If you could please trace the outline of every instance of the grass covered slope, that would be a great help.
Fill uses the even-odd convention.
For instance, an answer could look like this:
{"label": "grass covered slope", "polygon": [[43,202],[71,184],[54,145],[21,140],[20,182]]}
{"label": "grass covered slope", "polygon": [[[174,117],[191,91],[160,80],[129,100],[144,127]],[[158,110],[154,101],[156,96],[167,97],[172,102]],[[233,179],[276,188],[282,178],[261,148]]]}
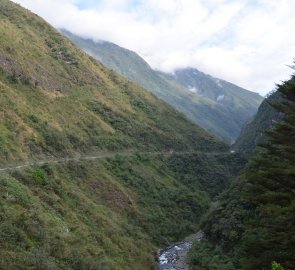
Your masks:
{"label": "grass covered slope", "polygon": [[[193,121],[218,137],[228,142],[232,142],[238,135],[245,121],[255,113],[262,99],[259,95],[246,90],[224,81],[219,80],[222,84],[221,88],[217,86],[215,81],[209,76],[202,73],[204,75],[197,79],[198,87],[204,91],[201,93],[194,93],[188,90],[190,83],[185,83],[177,78],[160,72],[155,71],[136,53],[109,42],[102,41],[96,42],[90,39],[84,39],[62,29],[62,33],[74,42],[79,47],[108,67],[118,72],[132,81],[143,87],[170,104],[178,110],[186,114]],[[224,94],[227,103],[216,101],[217,97]],[[210,95],[211,91],[215,94],[214,98]]]}
{"label": "grass covered slope", "polygon": [[[0,171],[0,268],[15,269],[153,269],[155,263],[153,254],[159,246],[175,241],[196,230],[198,221],[208,207],[210,200],[226,187],[235,173],[233,168],[240,168],[244,161],[237,156],[230,154],[228,146],[218,141],[204,130],[190,122],[185,116],[154,96],[110,70],[78,49],[68,40],[37,16],[9,1],[3,0],[0,5],[0,168],[37,161],[46,161],[43,165],[33,166],[12,170]],[[98,160],[79,160],[80,156],[100,155],[104,153],[114,153]],[[186,177],[185,166],[189,166],[189,172],[198,172],[192,177]],[[54,162],[65,158],[72,158],[71,161]],[[185,161],[187,165],[183,162],[183,155],[191,155]],[[204,172],[205,168],[211,168],[209,175]],[[209,192],[210,186],[215,186],[214,190]]]}
{"label": "grass covered slope", "polygon": [[[227,148],[202,129],[194,125],[182,115],[163,102],[108,69],[78,49],[56,31],[37,17],[6,1],[1,1],[1,33],[0,47],[1,69],[1,101],[2,119],[1,123],[2,161],[25,158],[28,153],[53,155],[70,154],[76,151],[81,152],[117,148],[133,148],[154,150],[159,149],[202,149],[206,150]],[[5,149],[8,154],[5,158]]]}

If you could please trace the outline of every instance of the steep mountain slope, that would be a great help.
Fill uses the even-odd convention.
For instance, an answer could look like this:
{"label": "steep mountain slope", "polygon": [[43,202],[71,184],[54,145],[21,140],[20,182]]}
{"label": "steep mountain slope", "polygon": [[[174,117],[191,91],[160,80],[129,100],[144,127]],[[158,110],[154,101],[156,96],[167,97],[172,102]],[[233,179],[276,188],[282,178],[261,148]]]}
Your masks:
{"label": "steep mountain slope", "polygon": [[[252,116],[256,111],[262,99],[258,94],[252,93],[227,82],[219,80],[223,87],[218,87],[215,81],[209,75],[202,75],[200,82],[195,81],[195,84],[202,86],[202,90],[207,93],[202,95],[192,92],[187,88],[188,83],[182,84],[182,80],[176,81],[173,76],[152,70],[148,64],[140,57],[135,53],[106,41],[95,42],[89,39],[83,39],[64,30],[61,32],[72,40],[76,45],[110,68],[118,72],[153,93],[173,106],[178,110],[185,113],[191,120],[200,125],[211,133],[228,142],[233,142],[238,135],[245,120]],[[225,94],[223,101],[216,99]],[[211,92],[215,92],[218,96],[212,97]],[[199,77],[193,79],[199,81]]]}
{"label": "steep mountain slope", "polygon": [[295,137],[295,76],[293,75],[290,80],[283,83],[279,86],[275,97],[280,96],[276,106],[283,116],[277,124],[269,129],[267,139],[256,156],[249,164],[241,175],[234,181],[229,189],[221,197],[219,202],[215,204],[211,212],[203,221],[203,229],[208,237],[201,245],[196,245],[191,252],[191,262],[195,267],[205,269],[241,269],[245,270],[258,269],[271,269],[294,269],[295,265],[294,254],[295,250],[294,225],[295,206],[294,196],[295,186],[294,182],[295,172],[295,157],[294,153]]}
{"label": "steep mountain slope", "polygon": [[[198,221],[208,207],[210,200],[225,188],[236,173],[243,166],[244,160],[229,152],[228,146],[217,140],[167,104],[104,66],[78,49],[68,40],[37,16],[7,0],[1,0],[0,5],[0,218],[0,269],[153,269],[155,264],[153,254],[159,246],[174,241],[196,230]],[[184,170],[187,165],[189,169],[189,175]]]}
{"label": "steep mountain slope", "polygon": [[255,151],[257,144],[265,142],[265,136],[264,131],[268,130],[278,122],[282,117],[281,113],[273,107],[274,104],[279,103],[280,99],[279,93],[276,92],[271,94],[268,98],[264,100],[260,106],[256,115],[247,123],[245,125],[242,130],[240,135],[232,147],[235,150],[240,152],[244,154],[248,157],[255,155]]}
{"label": "steep mountain slope", "polygon": [[219,104],[224,106],[229,112],[227,113],[232,117],[232,121],[236,122],[240,129],[245,122],[250,117],[256,113],[258,107],[263,99],[259,94],[244,89],[226,81],[213,77],[197,70],[193,68],[187,68],[185,69],[180,69],[175,71],[171,77],[184,86],[202,96],[206,97]]}
{"label": "steep mountain slope", "polygon": [[257,109],[263,99],[259,94],[249,91],[226,81],[213,77],[202,72],[194,68],[187,68],[185,69],[179,69],[174,72],[175,73],[170,75],[178,82],[192,91],[194,91],[199,94],[219,103],[237,112],[244,118],[246,114],[253,114]]}

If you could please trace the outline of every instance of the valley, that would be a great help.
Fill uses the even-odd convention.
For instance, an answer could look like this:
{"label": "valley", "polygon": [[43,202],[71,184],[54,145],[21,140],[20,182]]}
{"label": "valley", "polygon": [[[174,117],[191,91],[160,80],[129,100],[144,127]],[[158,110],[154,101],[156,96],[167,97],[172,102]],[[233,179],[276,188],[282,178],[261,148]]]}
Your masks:
{"label": "valley", "polygon": [[37,15],[10,0],[0,0],[0,269],[15,270],[154,270],[251,270],[255,269],[290,270],[294,268],[295,226],[294,181],[295,171],[294,162],[295,76],[277,86],[277,90],[265,100],[259,95],[221,79],[213,77],[194,68],[176,69],[173,74],[154,70],[137,54],[107,41],[97,42],[79,37],[65,30],[58,30]]}
{"label": "valley", "polygon": [[204,235],[201,231],[187,237],[182,241],[178,243],[173,244],[166,248],[159,251],[158,252],[159,267],[157,268],[160,270],[187,270],[189,269],[187,263],[187,254],[188,252],[191,248],[193,243],[197,241],[198,242],[202,240],[204,236]]}
{"label": "valley", "polygon": [[[197,231],[200,219],[206,212],[212,200],[230,184],[231,180],[247,161],[238,154],[231,153],[229,146],[190,121],[186,116],[145,90],[106,67],[77,48],[67,39],[38,16],[7,0],[2,0],[0,4],[0,180],[0,269],[135,269],[153,269],[158,265],[155,259],[157,249],[178,241]],[[182,220],[178,225],[174,220]]]}

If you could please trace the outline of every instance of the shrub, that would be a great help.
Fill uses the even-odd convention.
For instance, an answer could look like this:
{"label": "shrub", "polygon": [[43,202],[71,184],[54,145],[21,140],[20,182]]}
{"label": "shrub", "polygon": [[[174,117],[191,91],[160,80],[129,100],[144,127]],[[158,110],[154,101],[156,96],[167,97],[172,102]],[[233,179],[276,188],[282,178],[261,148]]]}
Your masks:
{"label": "shrub", "polygon": [[284,270],[284,268],[278,263],[274,261],[272,263],[272,268],[270,269],[275,270]]}
{"label": "shrub", "polygon": [[44,170],[40,168],[37,168],[31,172],[31,176],[33,181],[38,184],[43,186],[47,184],[47,176]]}

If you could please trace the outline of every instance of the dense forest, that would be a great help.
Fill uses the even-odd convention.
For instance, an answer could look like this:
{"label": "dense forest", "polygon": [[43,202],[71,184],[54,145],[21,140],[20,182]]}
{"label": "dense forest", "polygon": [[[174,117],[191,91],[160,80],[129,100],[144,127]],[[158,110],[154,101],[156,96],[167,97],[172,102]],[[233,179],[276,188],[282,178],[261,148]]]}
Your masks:
{"label": "dense forest", "polygon": [[282,120],[266,132],[267,140],[259,146],[259,152],[249,163],[240,176],[235,179],[231,186],[219,199],[210,212],[202,222],[202,227],[207,237],[201,244],[195,245],[190,254],[190,264],[197,269],[270,269],[272,264],[273,269],[295,269],[295,199],[294,195],[295,183],[295,148],[295,75],[291,79],[279,85],[277,91],[282,97],[281,101],[272,105],[283,115]]}

